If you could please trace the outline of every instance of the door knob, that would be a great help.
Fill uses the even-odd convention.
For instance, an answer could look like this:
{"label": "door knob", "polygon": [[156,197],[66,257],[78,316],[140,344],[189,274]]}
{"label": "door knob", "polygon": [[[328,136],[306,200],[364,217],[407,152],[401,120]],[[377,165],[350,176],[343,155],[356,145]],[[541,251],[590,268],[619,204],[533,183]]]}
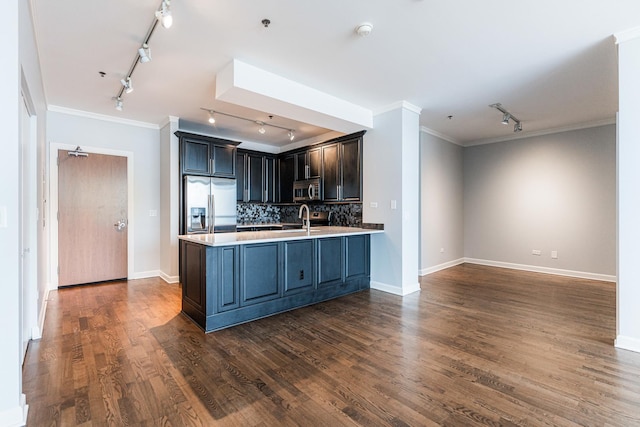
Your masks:
{"label": "door knob", "polygon": [[119,231],[124,230],[122,229],[126,228],[126,220],[122,219],[123,220],[118,220],[114,225],[117,229]]}

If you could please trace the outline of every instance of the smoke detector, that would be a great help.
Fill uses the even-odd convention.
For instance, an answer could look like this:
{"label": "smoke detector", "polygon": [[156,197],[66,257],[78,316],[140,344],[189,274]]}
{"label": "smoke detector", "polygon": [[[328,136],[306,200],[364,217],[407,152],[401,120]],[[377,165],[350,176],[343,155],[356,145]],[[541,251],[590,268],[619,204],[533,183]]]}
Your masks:
{"label": "smoke detector", "polygon": [[368,36],[371,32],[374,26],[370,23],[362,23],[356,27],[355,31],[358,35],[363,37]]}

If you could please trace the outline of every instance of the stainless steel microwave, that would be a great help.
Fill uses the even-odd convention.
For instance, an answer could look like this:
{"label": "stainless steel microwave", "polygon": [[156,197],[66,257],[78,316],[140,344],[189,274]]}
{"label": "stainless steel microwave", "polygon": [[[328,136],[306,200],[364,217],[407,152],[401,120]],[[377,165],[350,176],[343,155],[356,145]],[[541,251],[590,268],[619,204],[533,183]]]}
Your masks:
{"label": "stainless steel microwave", "polygon": [[293,200],[297,202],[302,201],[310,201],[321,200],[322,195],[321,192],[321,178],[314,178],[312,179],[295,181],[293,185]]}

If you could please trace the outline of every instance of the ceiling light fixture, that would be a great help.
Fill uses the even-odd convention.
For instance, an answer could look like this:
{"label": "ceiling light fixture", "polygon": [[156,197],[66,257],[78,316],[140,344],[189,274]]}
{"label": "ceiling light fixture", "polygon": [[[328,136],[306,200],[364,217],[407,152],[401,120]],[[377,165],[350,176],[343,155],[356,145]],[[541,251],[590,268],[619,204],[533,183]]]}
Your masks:
{"label": "ceiling light fixture", "polygon": [[132,92],[133,90],[132,82],[131,77],[127,77],[123,79],[121,79],[122,86],[123,84],[124,89],[127,94]]}
{"label": "ceiling light fixture", "polygon": [[150,48],[147,43],[145,43],[138,49],[139,61],[142,63],[146,63],[151,61],[151,53]]}
{"label": "ceiling light fixture", "polygon": [[361,24],[356,27],[355,31],[359,36],[364,37],[368,36],[372,32],[373,26],[371,23],[366,22]]}
{"label": "ceiling light fixture", "polygon": [[122,109],[122,98],[124,93],[130,94],[133,90],[131,78],[138,63],[145,63],[151,61],[151,53],[149,45],[149,42],[157,26],[158,22],[161,22],[163,27],[167,28],[171,26],[172,22],[172,16],[169,8],[170,0],[162,0],[160,7],[156,10],[154,18],[144,38],[140,48],[137,51],[134,59],[125,77],[120,81],[122,85],[119,91],[114,99],[116,100],[116,107],[120,112]]}
{"label": "ceiling light fixture", "polygon": [[514,116],[509,112],[499,103],[489,105],[489,107],[494,108],[498,110],[503,113],[503,118],[501,123],[508,126],[510,119],[515,123],[514,128],[514,132],[522,132],[522,125],[521,121]]}
{"label": "ceiling light fixture", "polygon": [[215,124],[216,122],[216,120],[214,116],[214,112],[213,111],[209,111],[209,115],[208,122],[211,124]]}
{"label": "ceiling light fixture", "polygon": [[165,28],[170,28],[172,25],[173,19],[172,21],[172,16],[170,8],[170,0],[163,0],[160,9],[155,12],[156,19],[161,22],[162,26]]}
{"label": "ceiling light fixture", "polygon": [[[209,113],[209,117],[208,119],[209,123],[215,123],[214,114],[230,117],[237,119],[246,121],[251,122],[259,126],[258,131],[261,134],[265,134],[266,130],[265,126],[267,126],[287,131],[287,135],[290,141],[293,141],[295,138],[295,131],[296,130],[253,119],[250,119],[239,116],[221,112],[206,108],[201,107],[200,109],[205,111]],[[274,116],[269,116],[270,119]],[[213,122],[211,121],[213,118]]]}

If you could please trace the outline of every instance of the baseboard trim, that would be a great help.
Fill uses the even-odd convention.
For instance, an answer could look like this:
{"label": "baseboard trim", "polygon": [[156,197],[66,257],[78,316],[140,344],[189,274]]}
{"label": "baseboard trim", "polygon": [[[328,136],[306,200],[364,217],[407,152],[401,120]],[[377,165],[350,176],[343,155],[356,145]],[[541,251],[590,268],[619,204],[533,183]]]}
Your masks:
{"label": "baseboard trim", "polygon": [[415,292],[420,291],[420,284],[416,283],[410,286],[399,288],[399,287],[375,281],[370,281],[370,288],[373,289],[378,290],[392,294],[400,296],[404,296]]}
{"label": "baseboard trim", "polygon": [[419,270],[419,276],[423,276],[437,272],[454,266],[459,265],[465,262],[464,257],[459,259],[455,260],[444,263],[423,269]]}
{"label": "baseboard trim", "polygon": [[159,274],[162,279],[166,282],[170,284],[172,284],[179,283],[180,279],[180,277],[178,276],[170,276],[165,273],[161,271],[160,270]]}
{"label": "baseboard trim", "polygon": [[161,277],[161,272],[158,270],[151,270],[153,271],[140,272],[136,272],[132,274],[133,275],[127,278],[130,280],[143,279],[155,277]]}
{"label": "baseboard trim", "polygon": [[21,394],[19,406],[10,409],[2,412],[0,412],[0,427],[21,427],[26,425],[29,406],[26,403],[26,398],[25,394]]}
{"label": "baseboard trim", "polygon": [[47,306],[48,305],[49,295],[51,290],[50,285],[46,287],[45,292],[43,296],[43,302],[41,306],[40,311],[38,318],[38,326],[33,328],[32,329],[32,335],[31,339],[42,339],[42,331],[44,330],[44,326]]}
{"label": "baseboard trim", "polygon": [[543,267],[527,265],[495,261],[469,258],[464,258],[465,263],[512,269],[549,274],[595,280],[611,282],[616,282],[617,280],[616,276],[607,275],[595,273],[584,272]]}
{"label": "baseboard trim", "polygon": [[615,347],[620,349],[627,350],[635,352],[640,353],[640,339],[618,335],[615,340],[614,345]]}

